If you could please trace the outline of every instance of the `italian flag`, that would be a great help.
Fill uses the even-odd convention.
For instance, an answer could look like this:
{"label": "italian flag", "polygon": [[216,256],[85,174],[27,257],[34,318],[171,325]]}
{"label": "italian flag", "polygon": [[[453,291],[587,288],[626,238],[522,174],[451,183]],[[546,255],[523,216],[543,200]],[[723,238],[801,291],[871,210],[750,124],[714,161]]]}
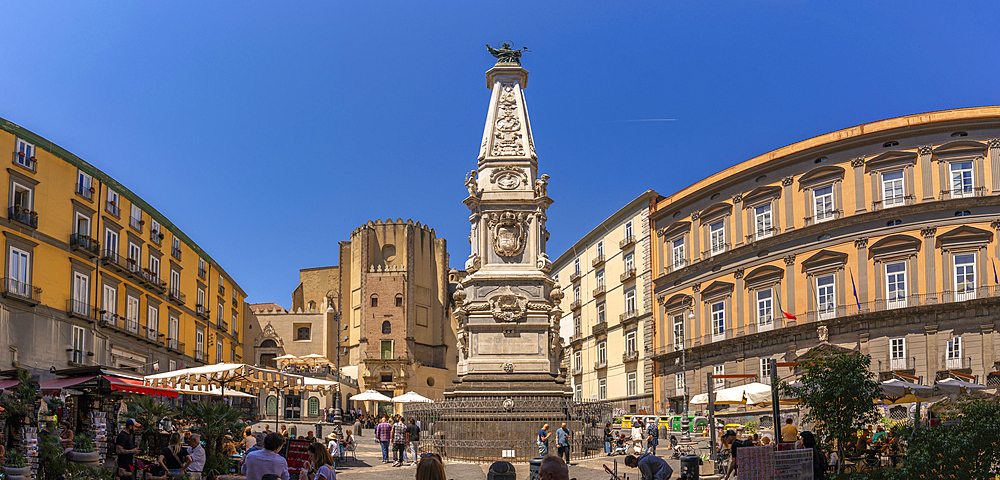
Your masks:
{"label": "italian flag", "polygon": [[785,319],[794,320],[798,318],[794,315],[785,311],[781,305],[780,296],[776,292],[776,296],[778,303],[779,310],[781,311]]}

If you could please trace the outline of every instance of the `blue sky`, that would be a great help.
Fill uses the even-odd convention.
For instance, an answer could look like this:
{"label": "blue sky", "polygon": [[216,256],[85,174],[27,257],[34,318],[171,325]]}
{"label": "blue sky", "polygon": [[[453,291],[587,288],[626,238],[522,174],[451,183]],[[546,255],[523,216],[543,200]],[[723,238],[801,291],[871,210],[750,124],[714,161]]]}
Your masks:
{"label": "blue sky", "polygon": [[337,264],[337,244],[368,219],[402,217],[428,224],[447,240],[453,266],[461,267],[469,251],[463,175],[475,166],[489,98],[484,73],[494,64],[484,45],[506,39],[532,50],[521,61],[530,72],[526,95],[541,172],[550,174],[549,253],[553,259],[617,209],[648,188],[667,195],[731,165],[794,142],[861,123],[927,111],[998,104],[1000,59],[993,32],[1000,7],[987,2],[466,2],[65,2],[7,2],[0,115],[45,137],[107,172],[160,210],[222,264],[255,302],[274,301],[288,307],[300,268]]}

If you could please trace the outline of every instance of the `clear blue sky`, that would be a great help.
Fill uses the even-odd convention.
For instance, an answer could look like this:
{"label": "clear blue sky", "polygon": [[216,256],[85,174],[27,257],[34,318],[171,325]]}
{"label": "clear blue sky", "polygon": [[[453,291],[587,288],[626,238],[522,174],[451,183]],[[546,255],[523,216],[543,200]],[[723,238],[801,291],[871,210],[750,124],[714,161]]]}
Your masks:
{"label": "clear blue sky", "polygon": [[550,174],[549,253],[553,259],[604,219],[647,188],[666,195],[729,166],[796,141],[865,122],[921,112],[1000,103],[1000,50],[996,45],[996,2],[642,2],[221,2],[121,2],[6,2],[0,116],[38,133],[99,167],[151,203],[209,252],[242,286],[252,302],[274,301],[288,307],[300,268],[337,264],[337,241],[348,240],[351,230],[373,218],[410,218],[427,224],[448,240],[452,266],[461,267],[469,251],[463,175],[475,166],[489,98],[484,72],[494,64],[483,43],[509,39],[532,50],[521,62],[531,73],[526,95],[541,172]]}

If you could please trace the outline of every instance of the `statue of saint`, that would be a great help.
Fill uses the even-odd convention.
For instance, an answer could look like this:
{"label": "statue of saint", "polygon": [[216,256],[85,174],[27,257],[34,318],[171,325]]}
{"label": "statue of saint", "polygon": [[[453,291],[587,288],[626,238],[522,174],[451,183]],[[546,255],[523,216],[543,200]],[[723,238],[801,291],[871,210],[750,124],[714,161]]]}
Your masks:
{"label": "statue of saint", "polygon": [[525,47],[521,49],[512,49],[511,44],[506,42],[501,44],[501,48],[494,48],[487,44],[486,45],[490,54],[498,59],[496,64],[511,64],[520,65],[520,59],[522,52],[528,52],[529,50]]}
{"label": "statue of saint", "polygon": [[478,186],[477,176],[478,174],[477,170],[472,170],[466,175],[465,182],[470,196],[478,197],[480,193]]}

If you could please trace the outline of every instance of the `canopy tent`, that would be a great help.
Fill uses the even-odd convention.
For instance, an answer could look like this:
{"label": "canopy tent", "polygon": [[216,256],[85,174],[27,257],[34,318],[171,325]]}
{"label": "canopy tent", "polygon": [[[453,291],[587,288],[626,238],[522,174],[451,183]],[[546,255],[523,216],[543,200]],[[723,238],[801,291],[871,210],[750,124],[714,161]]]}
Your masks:
{"label": "canopy tent", "polygon": [[285,365],[290,365],[299,363],[299,357],[289,354],[287,354],[274,358],[274,360],[278,361]]}
{"label": "canopy tent", "polygon": [[176,389],[177,392],[183,394],[200,395],[219,396],[234,397],[257,398],[253,395],[235,390],[226,390],[224,391],[217,387],[214,386],[204,391],[181,389],[180,388]]}
{"label": "canopy tent", "polygon": [[[771,398],[771,389],[768,385],[756,382],[718,390],[716,390],[715,405],[734,404],[756,404],[770,402]],[[704,393],[692,397],[689,403],[697,405],[708,405],[708,394]]]}
{"label": "canopy tent", "polygon": [[922,385],[904,381],[899,379],[891,379],[880,383],[885,397],[883,403],[890,404],[921,402],[926,401],[933,393],[934,387]]}
{"label": "canopy tent", "polygon": [[63,389],[72,387],[83,388],[94,388],[103,387],[111,390],[144,395],[155,395],[176,398],[179,392],[171,388],[165,388],[145,385],[142,379],[115,375],[87,375],[74,377],[54,379],[40,384],[43,395],[50,396],[57,396],[61,394]]}
{"label": "canopy tent", "polygon": [[948,394],[958,394],[969,393],[973,391],[978,391],[987,389],[987,386],[963,381],[952,378],[946,378],[936,382],[934,387],[940,391],[940,392]]}
{"label": "canopy tent", "polygon": [[435,403],[431,399],[422,396],[412,391],[408,391],[410,392],[392,398],[391,401],[395,403]]}
{"label": "canopy tent", "polygon": [[244,364],[223,363],[212,365],[207,365],[145,376],[145,384],[153,386],[168,386],[201,392],[205,392],[214,387],[218,387],[223,391],[231,389],[244,391],[248,390],[263,389],[280,390],[286,393],[296,393],[305,389],[303,377],[284,373],[276,370],[272,370]]}
{"label": "canopy tent", "polygon": [[370,401],[387,402],[391,402],[393,399],[374,390],[368,390],[363,393],[356,395],[351,398],[352,401]]}
{"label": "canopy tent", "polygon": [[19,380],[13,379],[3,379],[5,380],[0,380],[0,390],[4,390],[9,389],[19,384]]}
{"label": "canopy tent", "polygon": [[325,356],[313,353],[315,354],[310,354],[299,357],[298,358],[299,361],[308,365],[326,365],[330,364],[330,360]]}

